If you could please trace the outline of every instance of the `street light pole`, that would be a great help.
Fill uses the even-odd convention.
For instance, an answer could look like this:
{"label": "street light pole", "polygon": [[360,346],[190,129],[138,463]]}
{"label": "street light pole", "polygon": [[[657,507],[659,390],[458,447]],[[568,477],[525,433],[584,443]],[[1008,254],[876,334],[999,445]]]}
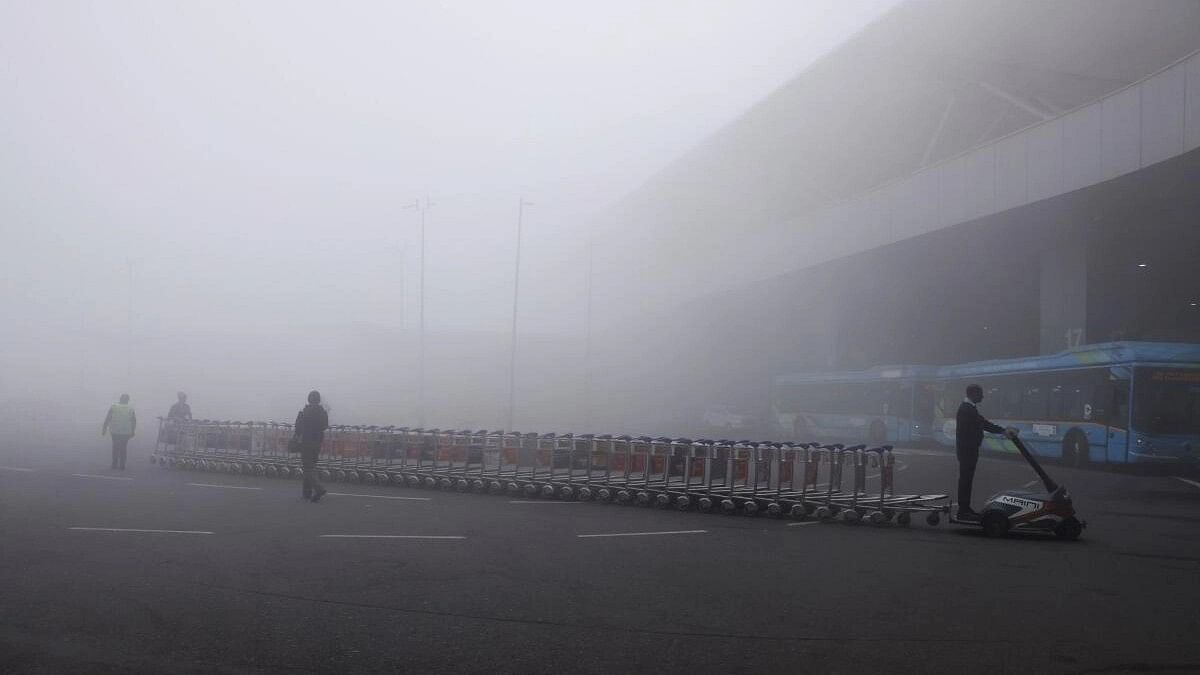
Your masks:
{"label": "street light pole", "polygon": [[426,410],[425,390],[426,354],[426,336],[425,325],[426,287],[425,283],[426,269],[425,259],[426,227],[426,212],[432,204],[427,196],[424,202],[418,199],[406,207],[416,209],[420,215],[420,272],[419,283],[420,287],[419,304],[419,344],[418,367],[418,426],[424,427]]}
{"label": "street light pole", "polygon": [[592,409],[591,392],[592,388],[593,314],[593,301],[594,239],[589,236],[588,245],[588,255],[586,297],[586,304],[584,378],[584,427],[590,434],[592,422]]}
{"label": "street light pole", "polygon": [[516,238],[516,250],[514,270],[514,297],[512,309],[511,345],[508,402],[508,410],[507,431],[513,431],[514,427],[515,403],[515,367],[517,348],[517,325],[519,294],[520,264],[522,236],[523,212],[524,207],[533,205],[522,197],[518,201],[518,214]]}

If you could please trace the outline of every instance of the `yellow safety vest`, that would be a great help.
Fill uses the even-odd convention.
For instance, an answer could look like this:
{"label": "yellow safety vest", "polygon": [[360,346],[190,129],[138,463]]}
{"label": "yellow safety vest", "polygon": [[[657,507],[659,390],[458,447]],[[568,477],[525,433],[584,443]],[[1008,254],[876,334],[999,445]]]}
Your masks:
{"label": "yellow safety vest", "polygon": [[112,435],[120,435],[129,436],[134,434],[134,410],[131,405],[123,404],[113,404],[110,409],[109,432]]}

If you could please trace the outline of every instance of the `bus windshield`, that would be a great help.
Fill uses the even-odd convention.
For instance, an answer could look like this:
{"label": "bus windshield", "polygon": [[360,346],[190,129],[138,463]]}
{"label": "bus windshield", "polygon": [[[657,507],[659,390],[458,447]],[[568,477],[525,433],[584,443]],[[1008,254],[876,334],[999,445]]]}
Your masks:
{"label": "bus windshield", "polygon": [[1156,434],[1200,434],[1200,370],[1180,369],[1147,368],[1139,370],[1135,385],[1134,426],[1143,433]]}

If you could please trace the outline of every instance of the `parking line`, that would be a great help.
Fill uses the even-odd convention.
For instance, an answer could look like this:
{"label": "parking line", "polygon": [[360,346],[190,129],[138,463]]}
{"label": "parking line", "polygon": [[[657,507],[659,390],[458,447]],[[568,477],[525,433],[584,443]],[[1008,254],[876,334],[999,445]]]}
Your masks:
{"label": "parking line", "polygon": [[331,496],[351,497],[372,498],[394,500],[423,501],[432,501],[431,497],[414,497],[396,496],[346,493],[328,492],[327,494]]}
{"label": "parking line", "polygon": [[0,466],[0,470],[8,471],[25,472],[32,472],[36,470],[32,469],[33,468],[16,467]]}
{"label": "parking line", "polygon": [[1177,476],[1173,476],[1175,479],[1191,485],[1195,487],[1200,488],[1200,482],[1195,481]]}
{"label": "parking line", "polygon": [[215,534],[210,531],[187,531],[154,529],[111,528],[83,527],[70,527],[69,530],[80,531],[112,532],[133,533],[156,533],[179,534],[210,535]]}
{"label": "parking line", "polygon": [[253,490],[262,490],[262,487],[240,486],[214,484],[192,483],[188,483],[187,486],[214,488],[232,489]]}
{"label": "parking line", "polygon": [[111,476],[87,474],[75,473],[77,474],[70,474],[74,477],[98,479],[111,480],[131,481],[135,479],[131,477]]}
{"label": "parking line", "polygon": [[514,504],[580,504],[585,502],[579,501],[569,501],[547,500],[512,500],[507,503]]}
{"label": "parking line", "polygon": [[694,534],[707,533],[707,530],[686,530],[684,531],[669,531],[647,532],[614,533],[596,534],[587,534],[575,535],[579,538],[625,537],[634,536],[680,535],[681,534]]}
{"label": "parking line", "polygon": [[327,534],[318,536],[322,538],[364,539],[397,539],[420,540],[465,540],[466,536],[446,535],[366,535],[344,534]]}
{"label": "parking line", "polygon": [[792,523],[788,524],[789,527],[794,526],[798,526],[817,525],[821,523],[818,521],[808,521],[804,522],[800,522]]}
{"label": "parking line", "polygon": [[1034,479],[1024,484],[1023,487],[1031,487],[1035,485],[1040,482],[1040,479]]}

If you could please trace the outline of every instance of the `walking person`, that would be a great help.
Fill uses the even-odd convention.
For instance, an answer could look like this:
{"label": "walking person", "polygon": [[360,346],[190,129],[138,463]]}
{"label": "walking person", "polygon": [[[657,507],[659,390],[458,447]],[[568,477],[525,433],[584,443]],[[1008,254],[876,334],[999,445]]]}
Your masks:
{"label": "walking person", "polygon": [[111,468],[115,470],[125,470],[128,441],[135,435],[137,422],[134,408],[128,404],[130,399],[129,394],[121,394],[119,403],[111,405],[102,427],[101,435],[110,434],[112,442],[112,461]]}
{"label": "walking person", "polygon": [[320,393],[314,390],[308,394],[308,403],[298,414],[294,427],[294,435],[299,439],[303,476],[302,498],[316,503],[320,501],[327,491],[321,483],[317,474],[316,465],[323,441],[325,430],[329,427],[327,411],[320,405],[321,399]]}
{"label": "walking person", "polygon": [[982,387],[977,384],[970,384],[966,389],[966,395],[957,412],[956,419],[956,453],[959,464],[958,497],[958,506],[957,517],[962,520],[978,520],[979,516],[971,506],[974,476],[984,432],[1003,434],[1010,438],[1016,435],[1015,430],[1003,428],[991,422],[982,416],[977,407],[984,399]]}

